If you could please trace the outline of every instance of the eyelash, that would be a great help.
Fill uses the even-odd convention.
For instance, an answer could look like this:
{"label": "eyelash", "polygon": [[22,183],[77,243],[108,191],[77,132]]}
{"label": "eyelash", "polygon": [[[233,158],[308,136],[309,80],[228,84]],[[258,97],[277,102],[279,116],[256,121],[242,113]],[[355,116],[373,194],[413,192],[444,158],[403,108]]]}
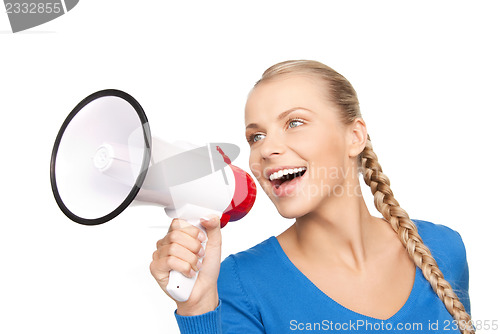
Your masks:
{"label": "eyelash", "polygon": [[[292,122],[299,122],[303,123],[300,125],[302,125],[306,122],[302,119],[298,118],[290,118],[286,123],[287,127],[289,127]],[[251,135],[250,135],[247,140],[247,142],[251,145],[255,143],[254,140],[254,139],[257,135],[261,135],[263,133],[256,133]],[[296,126],[292,128],[299,127],[297,126]]]}

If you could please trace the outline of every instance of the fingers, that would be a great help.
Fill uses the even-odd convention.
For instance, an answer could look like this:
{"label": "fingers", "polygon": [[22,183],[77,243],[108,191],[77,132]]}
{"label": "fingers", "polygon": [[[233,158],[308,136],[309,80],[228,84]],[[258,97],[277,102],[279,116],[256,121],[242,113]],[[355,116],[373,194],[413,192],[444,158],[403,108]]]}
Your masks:
{"label": "fingers", "polygon": [[[201,224],[207,232],[207,235],[198,228],[180,219],[174,219],[171,224],[169,231],[165,237],[157,242],[157,248],[153,255],[153,260],[150,265],[150,269],[152,274],[157,281],[164,292],[175,300],[168,292],[167,288],[172,270],[176,271],[189,278],[196,277],[197,273],[201,268],[201,264],[203,260],[203,269],[199,276],[203,279],[198,279],[193,289],[193,293],[190,298],[192,305],[201,305],[203,300],[217,295],[217,281],[220,269],[221,251],[221,244],[220,221],[219,217],[211,217],[214,219],[201,220]],[[178,303],[178,306],[184,303]]]}
{"label": "fingers", "polygon": [[159,251],[159,258],[168,257],[175,257],[181,260],[190,264],[192,269],[196,271],[199,271],[198,265],[199,267],[198,261],[203,257],[199,254],[204,255],[203,248],[196,254],[189,250],[183,246],[175,243],[171,244],[172,245],[162,247]]}
{"label": "fingers", "polygon": [[189,278],[194,277],[197,271],[202,268],[200,264],[199,268],[196,267],[196,263],[198,262],[198,259],[195,260],[195,264],[195,268],[193,268],[193,264],[189,262],[184,259],[179,258],[175,256],[169,256],[165,257],[162,257],[157,260],[152,262],[151,267],[151,271],[154,276],[167,277],[171,270],[173,270],[181,273],[185,276]]}
{"label": "fingers", "polygon": [[169,231],[165,237],[156,243],[157,249],[153,254],[153,261],[150,266],[151,272],[158,281],[165,281],[168,277],[168,273],[172,270],[178,271],[188,277],[193,277],[197,271],[201,270],[201,260],[205,254],[202,242],[206,240],[204,233],[199,229],[180,219],[174,219],[171,224]]}
{"label": "fingers", "polygon": [[[206,240],[204,233],[199,229],[183,220],[175,218],[172,222],[170,226],[169,231],[165,237],[157,242],[157,249],[161,247],[170,243],[180,243],[187,240],[185,234],[196,240],[197,239],[200,243]],[[192,246],[190,247],[186,247],[193,251],[194,244],[192,241],[190,244],[185,246]]]}
{"label": "fingers", "polygon": [[170,225],[169,230],[169,232],[176,230],[181,230],[186,233],[194,237],[196,237],[200,231],[199,229],[190,224],[184,220],[176,218],[175,218]]}
{"label": "fingers", "polygon": [[[187,234],[185,230],[175,230],[170,232],[162,239],[157,242],[157,249],[161,252],[160,256],[166,253],[162,253],[169,249],[168,246],[174,245],[178,245],[182,246],[191,252],[197,254],[203,252],[202,241],[198,237],[201,232],[204,238],[204,234],[197,228],[192,226],[191,228],[197,231],[190,231]],[[201,258],[205,254],[200,254]]]}

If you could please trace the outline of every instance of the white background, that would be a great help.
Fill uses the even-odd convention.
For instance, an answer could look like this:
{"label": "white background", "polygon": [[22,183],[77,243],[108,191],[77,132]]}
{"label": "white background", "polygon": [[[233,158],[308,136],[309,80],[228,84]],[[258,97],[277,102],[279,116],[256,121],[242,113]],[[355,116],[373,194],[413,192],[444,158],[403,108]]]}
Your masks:
{"label": "white background", "polygon": [[[411,217],[449,226],[461,233],[468,252],[473,319],[482,321],[500,319],[498,283],[499,188],[498,125],[500,76],[499,11],[495,1],[404,1],[185,1],[83,0],[64,17],[24,32],[12,35],[6,13],[0,12],[0,132],[2,180],[0,231],[0,302],[2,309],[0,328],[1,333],[179,333],[174,317],[175,304],[159,288],[149,272],[150,259],[157,240],[165,234],[170,220],[156,207],[130,208],[112,222],[95,227],[81,226],[67,219],[57,207],[50,188],[49,163],[55,137],[66,116],[81,99],[98,89],[115,88],[126,91],[140,101],[148,116],[153,134],[166,140],[184,140],[199,144],[210,142],[233,142],[243,149],[235,163],[248,171],[248,149],[244,137],[243,110],[247,92],[268,66],[286,59],[314,59],[324,62],[346,76],[357,90],[368,129],[385,173],[389,176],[395,196]],[[254,210],[243,220],[229,225],[223,230],[224,256],[248,248],[287,228],[292,223],[280,217],[260,188]],[[373,210],[371,194],[366,191],[366,200]]]}

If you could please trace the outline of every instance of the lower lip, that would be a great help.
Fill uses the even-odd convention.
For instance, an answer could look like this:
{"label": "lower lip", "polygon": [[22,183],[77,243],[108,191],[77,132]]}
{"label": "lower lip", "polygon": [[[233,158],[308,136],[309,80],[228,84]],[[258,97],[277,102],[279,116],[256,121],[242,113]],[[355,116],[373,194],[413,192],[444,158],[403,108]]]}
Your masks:
{"label": "lower lip", "polygon": [[286,184],[282,184],[280,187],[276,188],[273,185],[272,190],[274,195],[278,197],[285,197],[290,196],[295,194],[296,189],[301,181],[305,174],[300,177],[297,177],[292,180],[287,182]]}

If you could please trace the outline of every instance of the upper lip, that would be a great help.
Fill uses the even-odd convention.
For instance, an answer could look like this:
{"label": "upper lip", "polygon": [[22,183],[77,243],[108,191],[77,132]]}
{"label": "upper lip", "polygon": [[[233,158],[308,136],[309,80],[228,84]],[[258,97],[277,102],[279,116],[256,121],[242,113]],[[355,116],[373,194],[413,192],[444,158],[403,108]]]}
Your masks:
{"label": "upper lip", "polygon": [[307,169],[307,167],[303,165],[296,165],[294,166],[290,165],[288,166],[283,166],[270,168],[266,168],[264,171],[264,175],[266,179],[270,179],[268,178],[274,173],[284,169],[288,169],[301,168],[303,167]]}

